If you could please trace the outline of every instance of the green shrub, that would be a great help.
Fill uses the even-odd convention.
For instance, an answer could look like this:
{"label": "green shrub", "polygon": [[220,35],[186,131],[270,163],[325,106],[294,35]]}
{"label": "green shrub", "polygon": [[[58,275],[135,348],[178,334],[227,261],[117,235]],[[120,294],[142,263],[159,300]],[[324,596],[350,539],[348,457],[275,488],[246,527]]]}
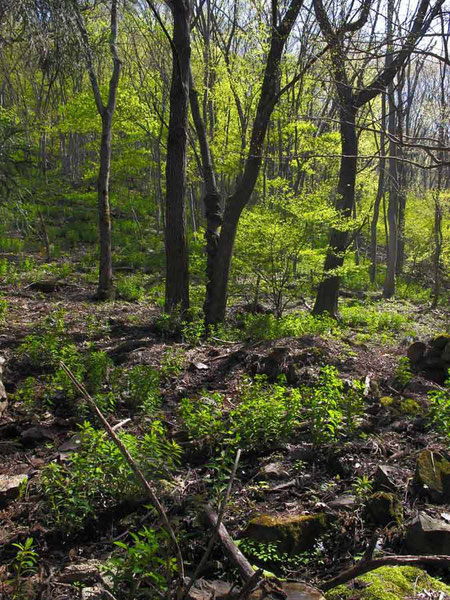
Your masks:
{"label": "green shrub", "polygon": [[209,436],[216,438],[219,436],[223,436],[225,432],[224,428],[225,424],[222,417],[223,403],[223,397],[218,393],[212,393],[208,394],[205,392],[199,399],[193,400],[189,398],[182,399],[180,407],[180,414],[185,424],[191,439],[197,439]]}
{"label": "green shrub", "polygon": [[150,366],[146,365],[137,365],[127,370],[118,368],[113,371],[112,378],[112,392],[116,397],[120,397],[127,406],[133,409],[141,408],[148,415],[152,415],[157,411],[161,404],[160,385],[160,376],[157,370]]}
{"label": "green shrub", "polygon": [[[68,462],[64,464],[50,463],[43,469],[40,483],[44,498],[45,509],[48,520],[67,532],[81,528],[88,518],[94,518],[100,509],[104,509],[111,505],[139,495],[141,491],[139,485],[122,455],[114,443],[106,437],[102,431],[96,430],[86,421],[80,428],[80,443],[77,451],[70,455]],[[180,451],[179,446],[167,438],[164,427],[160,421],[154,421],[151,425],[149,431],[141,438],[123,432],[120,437],[130,453],[138,462],[148,478],[158,478],[161,474],[165,475],[179,463]]]}
{"label": "green shrub", "polygon": [[413,373],[411,369],[411,364],[409,358],[405,357],[401,357],[398,362],[397,366],[395,370],[395,379],[398,384],[404,387],[413,379]]}
{"label": "green shrub", "polygon": [[326,366],[321,369],[318,384],[311,387],[303,387],[302,392],[310,423],[312,437],[316,443],[336,441],[341,430],[348,434],[352,433],[355,428],[355,418],[363,414],[363,391],[364,385],[358,381],[350,382],[347,391],[343,380],[339,376],[337,369],[332,366]]}
{"label": "green shrub", "polygon": [[116,293],[118,298],[132,302],[141,301],[145,294],[145,290],[143,282],[143,276],[138,273],[130,275],[122,275],[117,278],[116,287]]}
{"label": "green shrub", "polygon": [[429,392],[430,408],[430,417],[432,425],[440,432],[450,440],[450,370],[449,373],[449,377],[446,382],[445,388]]}
{"label": "green shrub", "polygon": [[168,583],[176,570],[176,561],[174,557],[168,556],[168,541],[165,532],[144,527],[136,533],[131,532],[132,544],[127,544],[119,540],[114,544],[121,550],[120,554],[113,556],[108,562],[105,570],[112,579],[114,593],[122,597],[137,599],[154,597],[155,589],[159,595],[163,595],[168,590]]}
{"label": "green shrub", "polygon": [[316,316],[306,313],[293,313],[277,319],[274,315],[270,314],[257,315],[249,314],[243,316],[243,328],[240,334],[241,339],[262,340],[270,340],[285,337],[298,337],[304,335],[328,335],[338,332],[339,327],[335,320],[327,316]]}

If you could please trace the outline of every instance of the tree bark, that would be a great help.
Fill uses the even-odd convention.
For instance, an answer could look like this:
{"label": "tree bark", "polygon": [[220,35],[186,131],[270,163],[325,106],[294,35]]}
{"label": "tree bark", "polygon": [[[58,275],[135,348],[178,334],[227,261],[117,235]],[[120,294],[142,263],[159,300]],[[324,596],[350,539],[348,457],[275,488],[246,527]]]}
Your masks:
{"label": "tree bark", "polygon": [[172,59],[172,77],[170,93],[170,111],[168,131],[166,173],[166,210],[165,235],[166,271],[165,298],[165,310],[171,312],[178,308],[185,310],[189,308],[189,273],[185,207],[186,183],[186,166],[190,59],[190,0],[178,0],[171,3],[173,18]]}
{"label": "tree bark", "polygon": [[320,314],[327,313],[336,318],[338,313],[338,301],[340,282],[340,275],[335,271],[343,266],[349,239],[349,230],[344,226],[351,216],[355,200],[355,184],[356,178],[358,145],[356,131],[356,111],[349,100],[347,106],[341,106],[340,113],[340,122],[342,157],[340,167],[336,207],[343,224],[343,229],[331,228],[328,248],[324,266],[324,277],[319,286],[312,314]]}
{"label": "tree bark", "polygon": [[370,261],[371,260],[369,276],[371,283],[375,283],[376,279],[377,259],[377,230],[381,201],[383,197],[385,184],[385,165],[386,161],[384,148],[385,140],[386,104],[386,98],[384,93],[382,99],[382,111],[380,137],[380,150],[379,173],[377,193],[375,200],[373,217],[371,223]]}

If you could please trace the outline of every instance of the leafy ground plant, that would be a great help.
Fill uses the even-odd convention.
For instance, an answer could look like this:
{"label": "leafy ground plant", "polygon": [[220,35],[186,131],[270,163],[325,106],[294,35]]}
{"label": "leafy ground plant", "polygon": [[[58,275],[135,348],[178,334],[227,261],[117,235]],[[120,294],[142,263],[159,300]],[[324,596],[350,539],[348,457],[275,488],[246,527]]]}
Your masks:
{"label": "leafy ground plant", "polygon": [[449,376],[445,384],[445,388],[433,391],[429,393],[430,407],[430,414],[432,425],[446,437],[450,440],[450,370],[449,372]]}
{"label": "leafy ground plant", "polygon": [[[78,450],[72,454],[66,464],[51,463],[43,469],[40,483],[44,497],[48,520],[67,532],[81,528],[89,518],[94,518],[99,510],[104,509],[113,504],[140,495],[140,488],[121,453],[113,442],[105,437],[104,433],[93,428],[90,423],[86,422],[80,428],[80,442]],[[121,439],[148,477],[155,479],[170,472],[179,461],[180,449],[178,445],[167,438],[165,429],[161,422],[154,420],[145,436],[139,437],[129,434],[121,434]]]}
{"label": "leafy ground plant", "polygon": [[120,553],[111,558],[106,566],[106,573],[110,575],[113,581],[114,593],[119,594],[121,598],[138,599],[159,596],[167,592],[176,569],[176,559],[168,555],[167,537],[163,531],[157,531],[151,528],[144,527],[136,533],[130,532],[132,542],[128,544],[118,540],[114,544],[120,549]]}

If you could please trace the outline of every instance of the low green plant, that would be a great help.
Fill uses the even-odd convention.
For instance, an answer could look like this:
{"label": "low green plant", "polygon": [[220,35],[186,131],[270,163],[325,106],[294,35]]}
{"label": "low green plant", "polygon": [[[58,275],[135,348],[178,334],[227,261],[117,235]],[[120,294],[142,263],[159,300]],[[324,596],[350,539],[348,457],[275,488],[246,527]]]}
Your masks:
{"label": "low green plant", "polygon": [[[140,494],[140,487],[124,458],[114,443],[101,431],[94,429],[88,421],[80,427],[80,443],[77,451],[71,454],[66,464],[50,463],[43,469],[40,484],[43,494],[47,519],[66,532],[77,530],[83,526],[88,518],[94,518],[99,510]],[[162,422],[154,420],[146,434],[141,437],[123,433],[119,436],[130,453],[135,458],[146,475],[150,479],[157,479],[162,475],[166,476],[179,463],[180,449],[176,443],[168,439]]]}
{"label": "low green plant", "polygon": [[139,272],[128,276],[123,275],[118,277],[116,283],[116,294],[118,298],[128,301],[133,302],[142,300],[145,294],[145,288],[143,282],[143,276]]}
{"label": "low green plant", "polygon": [[85,358],[84,363],[85,373],[84,378],[87,389],[93,394],[98,394],[102,389],[105,381],[107,380],[109,371],[113,368],[113,362],[109,356],[103,351],[94,351],[88,352]]}
{"label": "low green plant", "polygon": [[27,356],[30,363],[33,368],[53,368],[57,366],[61,356],[61,350],[67,343],[67,335],[65,323],[65,311],[61,309],[51,314],[35,327],[34,332],[27,336],[19,348],[19,356]]}
{"label": "low green plant", "polygon": [[405,387],[412,380],[414,376],[411,368],[411,364],[409,358],[405,357],[401,357],[399,360],[395,370],[395,380],[400,386]]}
{"label": "low green plant", "polygon": [[339,433],[343,430],[348,434],[354,433],[355,425],[355,418],[361,415],[363,411],[363,384],[358,381],[349,382],[347,391],[344,382],[340,377],[336,368],[329,365],[321,369],[318,383],[311,387],[302,387],[305,406],[308,410],[308,416],[311,427],[311,433],[315,443],[333,442],[337,440]]}
{"label": "low green plant", "polygon": [[355,480],[352,485],[352,493],[360,499],[364,499],[368,497],[372,493],[373,487],[373,483],[371,479],[365,475],[360,475],[362,476],[357,476]]}
{"label": "low green plant", "polygon": [[430,402],[430,412],[429,414],[431,422],[434,428],[450,440],[450,370],[449,372],[449,376],[443,389],[431,391],[428,395]]}
{"label": "low green plant", "polygon": [[158,596],[167,593],[171,581],[176,570],[176,559],[168,554],[167,535],[162,531],[157,531],[151,528],[144,527],[136,533],[130,532],[131,544],[120,541],[114,542],[121,552],[112,557],[108,562],[105,571],[112,578],[114,593],[119,594],[124,597],[136,599],[154,597],[156,591]]}
{"label": "low green plant", "polygon": [[180,409],[180,414],[188,431],[188,433],[191,439],[199,439],[208,436],[215,438],[225,434],[225,423],[222,417],[223,403],[223,398],[221,394],[217,393],[208,393],[205,391],[203,395],[197,399],[184,398],[181,402]]}
{"label": "low green plant", "polygon": [[154,415],[159,408],[161,403],[160,386],[160,376],[157,370],[150,366],[146,365],[137,365],[127,370],[123,369],[115,369],[112,374],[112,391],[115,396],[121,398],[127,406],[133,409],[140,409],[149,416]]}
{"label": "low green plant", "polygon": [[274,442],[289,438],[298,423],[302,408],[302,398],[299,389],[290,389],[282,383],[269,384],[264,376],[257,376],[253,379],[245,377],[241,383],[239,392],[240,402],[229,414],[229,442],[239,447],[249,448],[269,445]]}
{"label": "low green plant", "polygon": [[163,354],[160,365],[160,372],[163,378],[168,379],[178,377],[181,375],[185,367],[186,361],[186,355],[185,350],[181,347],[172,347],[166,349]]}
{"label": "low green plant", "polygon": [[16,554],[13,560],[11,561],[9,570],[13,573],[13,577],[5,582],[12,587],[11,600],[20,600],[25,597],[26,592],[23,588],[23,580],[37,572],[39,556],[34,546],[34,540],[32,537],[28,537],[23,544],[19,543],[14,543],[12,544],[17,550]]}
{"label": "low green plant", "polygon": [[8,304],[7,300],[0,296],[0,322],[4,322],[5,321],[8,310]]}
{"label": "low green plant", "polygon": [[184,399],[181,404],[180,413],[192,439],[206,438],[211,445],[250,448],[270,445],[273,442],[288,438],[293,432],[298,422],[302,407],[301,396],[299,390],[287,388],[283,383],[269,384],[264,376],[258,376],[253,379],[244,377],[239,388],[237,405],[225,414],[223,404],[223,398],[217,393],[205,393],[196,400]]}
{"label": "low green plant", "polygon": [[23,407],[28,411],[32,411],[36,410],[37,400],[37,382],[36,378],[30,376],[26,378],[21,382],[16,391],[14,395],[14,400],[23,404]]}

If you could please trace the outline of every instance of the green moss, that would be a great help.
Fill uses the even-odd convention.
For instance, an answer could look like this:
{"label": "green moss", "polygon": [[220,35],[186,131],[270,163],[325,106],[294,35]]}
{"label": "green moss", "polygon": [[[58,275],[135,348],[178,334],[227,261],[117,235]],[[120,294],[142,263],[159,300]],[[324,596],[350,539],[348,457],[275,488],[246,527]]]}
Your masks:
{"label": "green moss", "polygon": [[363,583],[363,586],[354,586],[352,583],[335,588],[326,594],[327,600],[372,600],[404,600],[405,597],[415,597],[419,593],[423,591],[442,591],[447,594],[450,594],[450,588],[438,580],[429,576],[426,572],[418,568],[404,566],[406,567],[382,567],[359,578],[358,581]]}
{"label": "green moss", "polygon": [[386,396],[381,398],[380,399],[380,404],[384,407],[389,407],[393,405],[395,401],[394,400],[392,397]]}
{"label": "green moss", "polygon": [[415,400],[411,398],[404,398],[400,403],[399,408],[399,412],[405,415],[415,415],[419,413],[421,409],[420,404]]}

